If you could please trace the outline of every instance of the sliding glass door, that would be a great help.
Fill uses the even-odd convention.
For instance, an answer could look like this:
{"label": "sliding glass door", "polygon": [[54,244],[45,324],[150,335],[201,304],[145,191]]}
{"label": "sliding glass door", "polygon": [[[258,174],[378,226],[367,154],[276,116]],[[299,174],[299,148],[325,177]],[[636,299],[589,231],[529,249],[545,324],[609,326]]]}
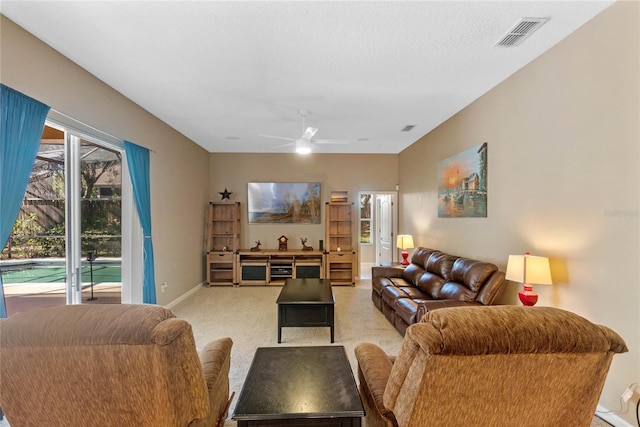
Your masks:
{"label": "sliding glass door", "polygon": [[97,142],[86,140],[67,131],[65,145],[66,159],[66,185],[67,189],[66,206],[66,261],[67,277],[66,286],[67,304],[75,304],[94,301],[105,302],[120,302],[115,300],[121,292],[121,232],[122,156],[120,152],[106,147]]}
{"label": "sliding glass door", "polygon": [[122,152],[117,147],[78,134],[48,122],[43,131],[40,149],[36,158],[22,207],[7,244],[0,257],[0,264],[5,290],[8,315],[44,306],[90,302],[117,303],[121,301],[122,217]]}

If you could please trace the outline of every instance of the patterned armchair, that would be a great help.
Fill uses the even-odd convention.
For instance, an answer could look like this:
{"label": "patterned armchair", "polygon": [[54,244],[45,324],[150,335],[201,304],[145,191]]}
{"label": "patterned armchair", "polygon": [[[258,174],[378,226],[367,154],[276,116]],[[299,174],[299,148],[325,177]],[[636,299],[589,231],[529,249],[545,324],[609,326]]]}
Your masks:
{"label": "patterned armchair", "polygon": [[223,424],[228,410],[231,339],[223,338],[208,344],[198,356],[190,323],[176,318],[170,310],[157,305],[75,305],[51,307],[18,314],[0,322],[0,405],[12,427],[31,426],[212,426]]}
{"label": "patterned armchair", "polygon": [[408,327],[398,357],[390,357],[374,344],[360,344],[355,348],[361,394],[367,415],[366,422],[367,427],[482,426],[590,426],[613,354],[628,351],[622,338],[607,327],[596,325],[577,315],[560,309],[544,307],[491,306],[445,308],[429,312],[420,322]]}

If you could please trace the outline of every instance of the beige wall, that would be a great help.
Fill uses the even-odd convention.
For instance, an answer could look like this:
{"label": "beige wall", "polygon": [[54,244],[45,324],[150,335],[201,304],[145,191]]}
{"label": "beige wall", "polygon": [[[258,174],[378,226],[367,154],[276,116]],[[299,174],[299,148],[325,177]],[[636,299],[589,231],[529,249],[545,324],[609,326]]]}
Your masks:
{"label": "beige wall", "polygon": [[329,201],[332,191],[348,191],[349,201],[356,202],[359,191],[394,191],[397,183],[397,155],[330,155],[316,154],[305,156],[294,154],[242,154],[212,153],[210,157],[210,178],[211,200],[216,201],[221,199],[219,193],[226,188],[233,193],[230,199],[241,202],[242,221],[241,228],[241,247],[247,248],[255,245],[255,241],[260,240],[264,249],[277,247],[277,238],[283,234],[289,237],[289,248],[301,248],[300,237],[308,238],[307,244],[317,249],[319,240],[324,238],[324,210],[322,214],[322,223],[318,225],[285,225],[247,224],[247,182],[321,182],[322,203]]}
{"label": "beige wall", "polygon": [[[203,240],[205,219],[204,214],[209,192],[208,182],[208,153],[204,150],[69,60],[2,16],[1,25],[1,59],[0,78],[3,83],[50,106],[59,112],[109,134],[125,139],[154,150],[151,154],[151,187],[152,219],[158,304],[167,304],[203,281]],[[160,284],[165,281],[170,285],[165,293],[160,292]]]}
{"label": "beige wall", "polygon": [[[630,383],[640,382],[640,284],[639,280],[640,250],[639,204],[640,186],[639,164],[640,126],[639,7],[637,2],[618,2],[560,43],[400,154],[400,228],[417,239],[417,244],[494,262],[504,269],[509,254],[531,253],[550,257],[554,286],[535,286],[540,296],[539,304],[564,308],[611,327],[623,336],[631,352],[615,357],[601,401],[607,408],[618,409],[620,395]],[[488,218],[437,218],[436,174],[437,162],[486,141],[488,145]],[[512,283],[505,301],[515,304],[518,285]],[[624,417],[632,422],[632,410]]]}

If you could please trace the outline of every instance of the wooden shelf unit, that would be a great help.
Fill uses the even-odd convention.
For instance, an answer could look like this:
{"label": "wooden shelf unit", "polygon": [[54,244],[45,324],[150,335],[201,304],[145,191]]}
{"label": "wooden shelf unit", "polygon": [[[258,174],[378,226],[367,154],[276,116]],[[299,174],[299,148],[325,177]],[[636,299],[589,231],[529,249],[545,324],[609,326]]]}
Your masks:
{"label": "wooden shelf unit", "polygon": [[240,202],[210,202],[209,207],[207,245],[208,250],[206,258],[207,286],[222,285],[233,285],[237,283],[236,272],[236,260],[235,253],[239,250],[240,230]]}
{"label": "wooden shelf unit", "polygon": [[353,230],[353,203],[345,202],[327,202],[325,206],[326,210],[325,215],[325,222],[326,230],[325,234],[326,248],[325,277],[331,280],[332,285],[355,285],[355,265],[357,258],[354,245]]}
{"label": "wooden shelf unit", "polygon": [[281,251],[276,249],[256,251],[242,250],[238,251],[236,269],[238,273],[237,282],[242,285],[283,285],[287,278],[324,278],[323,252],[319,251],[307,251],[295,250]]}

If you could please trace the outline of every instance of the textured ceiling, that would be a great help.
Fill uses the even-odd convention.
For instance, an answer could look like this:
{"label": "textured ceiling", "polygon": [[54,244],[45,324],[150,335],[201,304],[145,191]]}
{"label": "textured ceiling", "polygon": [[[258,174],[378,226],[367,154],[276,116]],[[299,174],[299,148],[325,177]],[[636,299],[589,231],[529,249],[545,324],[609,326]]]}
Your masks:
{"label": "textured ceiling", "polygon": [[[398,153],[611,5],[612,1],[412,1],[408,2],[302,1],[297,2],[205,1],[2,1],[0,12],[210,152],[291,152],[293,146],[280,146],[287,141],[258,136],[264,134],[298,138],[303,132],[300,110],[308,111],[306,125],[318,128],[316,139],[348,139],[350,143],[315,145],[314,151],[328,153]],[[550,20],[517,48],[494,47],[495,43],[523,17],[546,17]],[[410,132],[401,132],[406,125],[416,125]]]}

